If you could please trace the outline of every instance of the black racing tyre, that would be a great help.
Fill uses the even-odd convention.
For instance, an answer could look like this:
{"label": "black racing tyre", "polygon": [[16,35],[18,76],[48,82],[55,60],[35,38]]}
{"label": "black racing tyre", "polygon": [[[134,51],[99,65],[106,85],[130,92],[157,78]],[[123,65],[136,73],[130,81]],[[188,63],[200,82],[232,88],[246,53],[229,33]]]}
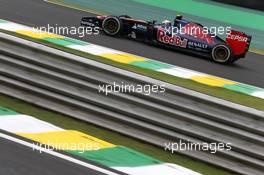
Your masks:
{"label": "black racing tyre", "polygon": [[225,64],[233,63],[234,61],[233,59],[232,52],[231,48],[227,45],[223,43],[223,44],[216,45],[212,50],[211,55],[211,57],[213,61],[218,63]]}
{"label": "black racing tyre", "polygon": [[108,16],[110,17],[106,17],[103,21],[102,24],[102,28],[104,33],[111,36],[115,36],[121,33],[123,29],[123,24],[121,20],[117,17],[113,16]]}

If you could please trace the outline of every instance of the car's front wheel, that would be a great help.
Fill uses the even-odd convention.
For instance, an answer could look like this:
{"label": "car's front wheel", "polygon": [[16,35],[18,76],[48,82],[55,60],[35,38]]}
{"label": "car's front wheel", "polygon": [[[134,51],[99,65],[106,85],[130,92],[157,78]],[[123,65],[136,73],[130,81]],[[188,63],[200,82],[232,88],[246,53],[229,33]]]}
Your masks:
{"label": "car's front wheel", "polygon": [[103,20],[102,27],[104,33],[111,36],[115,36],[121,33],[123,29],[123,24],[121,20],[117,17],[113,16],[110,16],[108,17]]}
{"label": "car's front wheel", "polygon": [[218,44],[220,45],[216,45],[212,50],[211,55],[212,60],[218,63],[227,64],[232,63],[234,61],[232,55],[232,51],[230,47],[228,45],[224,44]]}

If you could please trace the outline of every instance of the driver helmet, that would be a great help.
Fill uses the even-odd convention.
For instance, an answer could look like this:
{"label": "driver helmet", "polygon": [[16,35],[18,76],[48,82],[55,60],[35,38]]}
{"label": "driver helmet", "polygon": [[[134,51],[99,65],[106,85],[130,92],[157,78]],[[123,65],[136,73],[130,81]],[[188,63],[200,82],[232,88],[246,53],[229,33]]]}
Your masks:
{"label": "driver helmet", "polygon": [[176,15],[175,19],[174,20],[174,26],[179,26],[181,19],[182,21],[183,16],[181,15]]}
{"label": "driver helmet", "polygon": [[176,15],[175,21],[176,20],[182,20],[183,16],[181,15]]}

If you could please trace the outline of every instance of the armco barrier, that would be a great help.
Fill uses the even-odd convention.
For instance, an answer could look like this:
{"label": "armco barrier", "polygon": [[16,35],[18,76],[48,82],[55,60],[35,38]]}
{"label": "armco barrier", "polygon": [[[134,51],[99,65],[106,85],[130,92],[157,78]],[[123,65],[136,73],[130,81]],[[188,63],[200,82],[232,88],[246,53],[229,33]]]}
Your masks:
{"label": "armco barrier", "polygon": [[191,80],[205,85],[227,89],[233,91],[242,93],[247,95],[264,99],[264,89],[249,85],[225,79],[218,77],[195,71],[187,69],[173,65],[164,63],[154,60],[134,55],[127,53],[93,44],[59,35],[52,34],[45,32],[41,32],[33,28],[0,19],[0,29],[17,33],[18,34],[41,40],[49,43],[83,52],[98,56],[106,59],[125,64],[132,65],[136,67],[147,69],[167,74],[173,76]]}
{"label": "armco barrier", "polygon": [[[221,151],[211,154],[207,151],[175,151],[242,174],[253,175],[262,175],[264,170],[264,116],[264,112],[239,105],[179,87],[160,81],[77,56],[5,34],[0,33],[0,60],[1,64],[0,71],[0,92],[55,111],[116,131],[164,148],[166,143],[170,142],[217,143],[232,143],[232,151]],[[106,96],[98,92],[98,84],[113,84],[113,82],[134,85],[141,85],[150,84],[165,85],[166,93],[154,93],[148,96],[141,93],[111,93]]]}

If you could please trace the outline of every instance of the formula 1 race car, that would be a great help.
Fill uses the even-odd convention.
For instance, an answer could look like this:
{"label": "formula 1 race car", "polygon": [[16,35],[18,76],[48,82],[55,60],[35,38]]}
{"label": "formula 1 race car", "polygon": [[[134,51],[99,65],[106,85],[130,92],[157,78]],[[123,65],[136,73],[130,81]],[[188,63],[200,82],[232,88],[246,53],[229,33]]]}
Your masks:
{"label": "formula 1 race car", "polygon": [[188,21],[183,19],[181,15],[177,15],[173,22],[166,20],[159,24],[155,21],[150,22],[141,20],[134,19],[126,15],[118,16],[83,17],[81,20],[81,25],[94,28],[96,27],[105,34],[111,36],[120,36],[142,41],[150,44],[157,45],[195,54],[205,56],[218,63],[227,64],[232,63],[241,58],[245,57],[246,53],[248,52],[251,40],[251,36],[241,32],[229,29],[226,33],[226,40],[221,39],[220,37],[214,34],[207,28],[198,23]]}

